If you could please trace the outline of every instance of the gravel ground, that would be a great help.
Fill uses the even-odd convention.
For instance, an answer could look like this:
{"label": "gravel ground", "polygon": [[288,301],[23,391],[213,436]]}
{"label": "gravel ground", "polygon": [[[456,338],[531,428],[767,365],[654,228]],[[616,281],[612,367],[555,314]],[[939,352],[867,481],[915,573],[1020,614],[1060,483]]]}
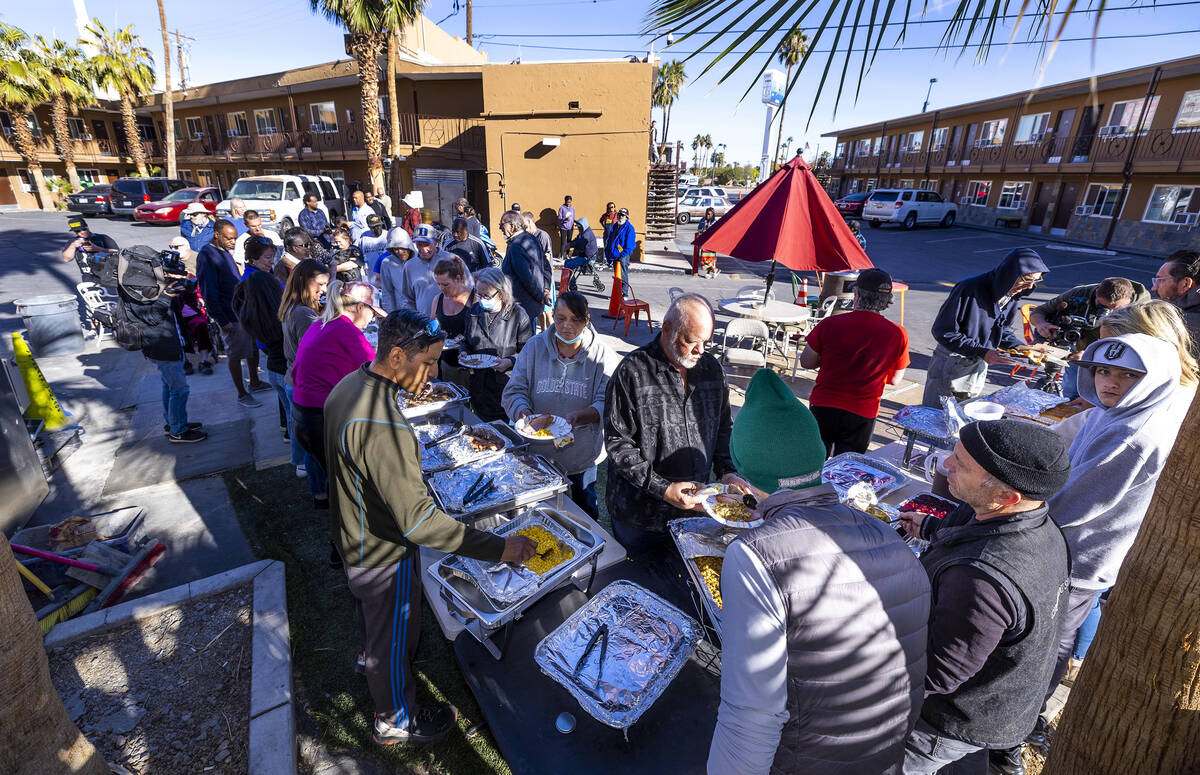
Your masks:
{"label": "gravel ground", "polygon": [[205,773],[243,773],[247,771],[251,652],[252,586],[245,585],[214,597],[185,604],[120,628],[77,641],[49,654],[51,676],[72,717],[110,763],[121,765],[131,773],[163,775]]}

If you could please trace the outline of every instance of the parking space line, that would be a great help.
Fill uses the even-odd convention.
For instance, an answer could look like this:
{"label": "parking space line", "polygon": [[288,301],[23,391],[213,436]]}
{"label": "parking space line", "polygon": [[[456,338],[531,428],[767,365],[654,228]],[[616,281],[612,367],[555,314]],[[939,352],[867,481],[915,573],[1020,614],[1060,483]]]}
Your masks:
{"label": "parking space line", "polygon": [[946,238],[935,240],[929,240],[924,244],[933,244],[954,241],[981,239],[995,239],[996,235],[986,234],[980,234],[980,235]]}
{"label": "parking space line", "polygon": [[[1072,267],[1093,264],[1102,264],[1128,270],[1130,268],[1128,265],[1120,264],[1107,259],[1098,259],[1061,264],[1047,265],[1052,270]],[[1157,260],[1146,257],[1131,256],[1130,258],[1134,260],[1155,261]]]}

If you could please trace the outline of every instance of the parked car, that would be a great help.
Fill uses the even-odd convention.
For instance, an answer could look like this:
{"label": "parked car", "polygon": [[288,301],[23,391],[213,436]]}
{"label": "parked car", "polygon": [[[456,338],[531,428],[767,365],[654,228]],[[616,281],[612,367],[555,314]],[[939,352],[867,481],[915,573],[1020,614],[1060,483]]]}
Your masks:
{"label": "parked car", "polygon": [[171,193],[180,189],[197,186],[196,184],[186,180],[161,177],[136,178],[132,177],[121,177],[113,184],[110,196],[111,210],[113,214],[133,217],[135,209],[142,204],[163,200]]}
{"label": "parked car", "polygon": [[108,184],[95,184],[67,197],[68,209],[83,215],[107,215],[112,213],[110,202],[110,193],[112,187]]}
{"label": "parked car", "polygon": [[691,197],[713,197],[728,198],[726,190],[722,187],[710,186],[702,187],[690,187],[686,189],[682,195],[678,198],[682,200]]}
{"label": "parked car", "polygon": [[685,224],[694,219],[702,218],[708,208],[712,207],[718,217],[725,215],[733,205],[726,199],[722,197],[713,197],[689,196],[681,200],[678,204],[677,222],[681,224]]}
{"label": "parked car", "polygon": [[315,175],[273,175],[242,178],[238,179],[228,193],[226,198],[217,205],[217,216],[228,217],[231,209],[230,199],[241,198],[248,208],[258,212],[264,224],[282,233],[296,225],[300,211],[304,209],[303,197],[312,192],[320,198],[319,206],[331,220],[336,215],[345,214],[345,205],[339,185],[331,177]]}
{"label": "parked car", "polygon": [[953,225],[956,219],[957,208],[955,204],[944,199],[937,192],[912,189],[877,189],[869,196],[863,207],[862,218],[867,221],[872,228],[877,228],[888,222],[901,224],[906,229],[914,229],[918,223],[935,223],[945,228]]}
{"label": "parked car", "polygon": [[863,216],[864,205],[870,194],[862,192],[848,194],[834,202],[835,206],[839,212],[844,218],[859,217]]}
{"label": "parked car", "polygon": [[180,189],[170,194],[162,200],[141,205],[135,208],[134,217],[136,221],[151,223],[179,224],[180,214],[189,203],[198,202],[215,215],[220,195],[220,189],[215,187],[196,187]]}

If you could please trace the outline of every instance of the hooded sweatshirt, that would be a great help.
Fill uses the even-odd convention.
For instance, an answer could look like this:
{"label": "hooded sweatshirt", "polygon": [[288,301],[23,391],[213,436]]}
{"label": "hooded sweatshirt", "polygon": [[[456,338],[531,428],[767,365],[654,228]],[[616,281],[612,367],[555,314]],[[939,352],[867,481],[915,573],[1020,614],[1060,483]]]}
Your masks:
{"label": "hooded sweatshirt", "polygon": [[1160,474],[1172,448],[1187,409],[1187,402],[1179,401],[1181,366],[1174,345],[1140,333],[1096,341],[1086,349],[1081,360],[1089,361],[1097,351],[1120,341],[1134,350],[1147,372],[1113,408],[1105,408],[1098,398],[1092,368],[1081,367],[1078,378],[1080,396],[1095,405],[1070,448],[1071,474],[1065,487],[1049,501],[1050,511],[1067,541],[1071,557],[1071,583],[1074,587],[1099,590],[1111,587],[1142,522]]}
{"label": "hooded sweatshirt", "polygon": [[1048,272],[1047,267],[1036,252],[1028,248],[1018,248],[1009,253],[998,266],[988,272],[968,278],[956,284],[943,304],[932,326],[933,337],[942,345],[952,352],[968,357],[981,358],[990,350],[1001,348],[1011,348],[1025,343],[1012,332],[1010,327],[1019,306],[1015,301],[1032,293],[1033,289],[1028,289],[1017,294],[1002,308],[999,303],[1022,275]]}
{"label": "hooded sweatshirt", "polygon": [[369,269],[378,275],[375,283],[381,290],[380,306],[388,313],[403,307],[402,294],[405,262],[389,251],[393,249],[406,249],[415,256],[415,250],[408,234],[402,227],[396,227],[388,234],[387,243],[388,249],[369,255],[364,251],[364,258]]}
{"label": "hooded sweatshirt", "polygon": [[[532,338],[518,355],[508,383],[502,395],[502,406],[507,415],[515,420],[523,409],[534,414],[549,413],[562,417],[571,412],[594,407],[603,419],[607,384],[618,359],[611,349],[604,345],[590,325],[582,333],[582,348],[573,358],[564,358],[557,350],[554,326]],[[597,464],[606,457],[603,441],[603,420],[574,427],[574,442],[560,449],[547,444],[539,444],[536,451],[556,461],[570,475],[578,474]]]}
{"label": "hooded sweatshirt", "polygon": [[[427,262],[417,254],[404,264],[400,303],[399,308],[414,310],[424,315],[430,315],[434,301],[440,292],[436,282],[433,270],[440,260],[455,258],[454,254],[439,249]],[[464,283],[469,287],[473,287],[473,278],[469,269],[465,271]]]}

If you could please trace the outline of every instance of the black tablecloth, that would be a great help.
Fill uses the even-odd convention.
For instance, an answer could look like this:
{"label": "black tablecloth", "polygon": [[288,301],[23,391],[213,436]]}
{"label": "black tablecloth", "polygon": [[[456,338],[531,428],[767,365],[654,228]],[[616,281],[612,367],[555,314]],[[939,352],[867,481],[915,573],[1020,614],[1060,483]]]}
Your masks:
{"label": "black tablecloth", "polygon": [[[719,704],[719,658],[704,642],[660,697],[625,734],[593,719],[564,688],[540,671],[532,656],[538,643],[589,599],[573,585],[552,593],[532,607],[514,624],[506,645],[500,633],[495,640],[505,651],[499,662],[466,631],[454,641],[455,656],[500,749],[515,775],[570,772],[574,775],[630,775],[634,773],[703,774]],[[593,594],[616,580],[630,580],[665,598],[691,616],[697,615],[690,600],[684,568],[674,557],[665,561],[627,560],[598,574],[592,588]],[[565,710],[575,716],[576,730],[566,735],[555,730],[555,718]]]}

